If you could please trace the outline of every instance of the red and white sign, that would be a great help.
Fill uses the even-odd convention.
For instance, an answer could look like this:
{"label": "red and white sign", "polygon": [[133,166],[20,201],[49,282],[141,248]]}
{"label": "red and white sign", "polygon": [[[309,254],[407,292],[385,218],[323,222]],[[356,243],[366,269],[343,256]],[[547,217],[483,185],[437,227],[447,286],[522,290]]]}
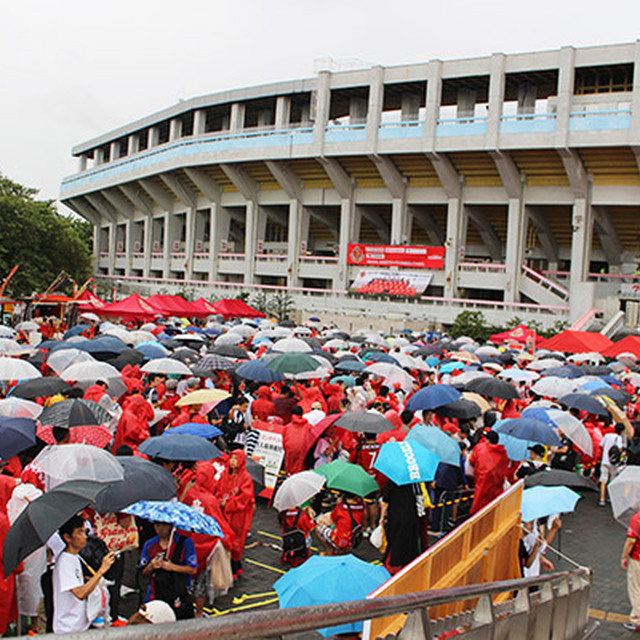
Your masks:
{"label": "red and white sign", "polygon": [[445,247],[394,245],[373,245],[349,243],[348,248],[347,263],[362,266],[386,266],[433,269],[444,269]]}

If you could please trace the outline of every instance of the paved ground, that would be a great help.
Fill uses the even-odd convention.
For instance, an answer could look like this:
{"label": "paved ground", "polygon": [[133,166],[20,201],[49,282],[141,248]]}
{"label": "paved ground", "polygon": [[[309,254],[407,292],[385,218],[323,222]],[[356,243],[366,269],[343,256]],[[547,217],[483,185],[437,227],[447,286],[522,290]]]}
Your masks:
{"label": "paved ground", "polygon": [[[562,552],[580,564],[592,567],[594,574],[594,584],[592,596],[592,620],[599,620],[600,626],[593,637],[598,640],[623,639],[640,636],[624,629],[621,623],[627,620],[629,606],[626,590],[626,577],[619,564],[620,553],[625,539],[625,529],[613,520],[609,508],[598,507],[595,492],[587,492],[577,506],[576,513],[566,516],[564,520],[564,527],[554,543]],[[277,608],[277,600],[271,584],[286,570],[280,563],[280,552],[272,546],[279,543],[279,530],[275,512],[263,503],[258,503],[251,536],[247,542],[244,565],[244,574],[228,595],[217,599],[209,613],[213,615],[220,615],[258,608]],[[379,561],[381,555],[365,540],[356,554],[369,562]],[[137,594],[131,594],[122,603],[122,614],[127,615],[134,611],[137,605]],[[556,569],[570,568],[571,564],[559,559],[556,563]],[[305,638],[320,638],[318,634],[305,634]],[[554,553],[549,552],[548,557],[555,561]],[[128,572],[128,582],[133,586],[130,577],[132,573]]]}

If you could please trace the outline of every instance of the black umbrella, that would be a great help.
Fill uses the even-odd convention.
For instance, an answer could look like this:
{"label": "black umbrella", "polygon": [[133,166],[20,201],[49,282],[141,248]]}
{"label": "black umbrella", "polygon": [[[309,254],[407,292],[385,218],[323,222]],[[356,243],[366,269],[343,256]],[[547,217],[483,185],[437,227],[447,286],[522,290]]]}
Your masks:
{"label": "black umbrella", "polygon": [[595,415],[605,416],[610,415],[608,411],[598,400],[591,396],[583,393],[572,393],[559,398],[558,402],[567,407],[585,411],[588,413]]}
{"label": "black umbrella", "polygon": [[632,400],[632,396],[625,391],[619,389],[609,388],[600,388],[589,391],[589,395],[596,397],[603,396],[608,397],[616,403],[619,407],[623,408]]}
{"label": "black umbrella", "polygon": [[40,397],[48,397],[70,389],[70,385],[59,377],[43,377],[25,381],[17,385],[14,389],[11,395],[26,399],[34,399]]}
{"label": "black umbrella", "polygon": [[437,407],[434,412],[443,417],[455,418],[463,420],[470,420],[480,416],[482,412],[479,406],[475,403],[465,398],[459,398],[459,399],[451,403]]}
{"label": "black umbrella", "polygon": [[396,427],[385,416],[376,411],[356,411],[347,413],[340,417],[334,424],[344,429],[355,432],[376,433],[381,433],[392,430]]}
{"label": "black umbrella", "polygon": [[505,381],[491,377],[482,377],[471,380],[465,387],[467,390],[475,392],[485,397],[504,399],[506,400],[513,399],[518,399],[519,395],[517,391],[512,385]]}
{"label": "black umbrella", "polygon": [[177,349],[174,353],[169,356],[170,358],[175,359],[187,365],[195,365],[201,358],[199,351],[184,346]]}
{"label": "black umbrella", "polygon": [[228,344],[219,344],[214,346],[210,349],[210,353],[216,354],[227,357],[231,358],[244,359],[249,359],[249,354],[241,348],[234,345]]}
{"label": "black umbrella", "polygon": [[320,342],[317,338],[308,336],[305,336],[300,338],[300,339],[311,347],[313,351],[320,350],[322,346]]}
{"label": "black umbrella", "polygon": [[336,364],[339,360],[337,357],[321,349],[314,349],[308,354],[318,356],[329,362],[332,366]]}
{"label": "black umbrella", "polygon": [[43,365],[45,361],[46,351],[40,350],[28,358],[28,362],[37,368],[40,369]]}
{"label": "black umbrella", "polygon": [[581,369],[584,375],[589,375],[602,376],[611,375],[612,370],[609,366],[605,365],[582,365]]}
{"label": "black umbrella", "polygon": [[95,510],[99,513],[119,512],[140,500],[169,500],[176,497],[176,487],[173,475],[158,465],[138,457],[122,457],[118,456],[117,459],[124,471],[124,479],[105,488],[97,495]]}
{"label": "black umbrella", "polygon": [[94,501],[96,497],[105,487],[104,483],[86,480],[74,480],[59,485],[28,504],[9,529],[4,543],[3,554],[4,574],[6,578],[26,557],[44,545],[62,524]]}
{"label": "black umbrella", "polygon": [[265,468],[250,458],[246,458],[246,469],[253,481],[254,485],[254,493],[257,494],[261,492],[265,487]]}
{"label": "black umbrella", "polygon": [[130,347],[126,347],[118,356],[109,360],[118,370],[122,370],[127,365],[135,366],[141,364],[146,358],[142,352]]}
{"label": "black umbrella", "polygon": [[572,488],[581,489],[597,490],[597,486],[592,480],[581,475],[567,470],[555,469],[550,469],[537,472],[526,477],[525,482],[525,487],[539,486],[564,486]]}
{"label": "black umbrella", "polygon": [[68,427],[94,425],[101,425],[111,421],[113,417],[109,412],[96,402],[90,400],[78,399],[69,399],[54,404],[44,409],[38,419],[42,425],[47,425],[63,427]]}
{"label": "black umbrella", "polygon": [[151,458],[157,458],[165,460],[185,461],[209,460],[222,456],[221,451],[212,443],[200,437],[186,434],[170,434],[160,436],[150,437],[139,446],[139,451]]}
{"label": "black umbrella", "polygon": [[36,444],[36,420],[29,418],[5,417],[0,417],[0,459],[5,461]]}

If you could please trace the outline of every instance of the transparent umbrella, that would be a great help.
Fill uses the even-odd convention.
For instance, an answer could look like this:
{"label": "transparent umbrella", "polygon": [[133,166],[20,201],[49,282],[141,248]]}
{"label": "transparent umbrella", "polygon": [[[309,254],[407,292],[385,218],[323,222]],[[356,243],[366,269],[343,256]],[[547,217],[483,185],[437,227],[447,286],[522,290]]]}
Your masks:
{"label": "transparent umbrella", "polygon": [[273,503],[274,508],[280,511],[299,506],[318,493],[326,482],[326,478],[319,474],[312,471],[303,471],[287,478],[279,488],[275,496]]}
{"label": "transparent umbrella", "polygon": [[11,417],[37,418],[43,412],[43,407],[34,402],[19,398],[10,397],[5,399],[0,400],[0,416]]}
{"label": "transparent umbrella", "polygon": [[152,373],[182,375],[192,375],[191,369],[184,363],[178,360],[170,358],[158,358],[152,360],[144,365],[141,370],[146,373]]}
{"label": "transparent umbrella", "polygon": [[0,357],[0,380],[25,380],[38,378],[42,377],[40,372],[31,364],[25,361],[20,359],[3,356],[4,357]]}
{"label": "transparent umbrella", "polygon": [[73,348],[67,349],[60,349],[50,354],[47,359],[47,364],[55,373],[59,375],[66,369],[75,364],[90,362],[95,362],[95,358],[85,351]]}
{"label": "transparent umbrella", "polygon": [[624,526],[628,526],[631,518],[640,508],[640,467],[636,466],[626,466],[608,486],[608,490],[614,518]]}

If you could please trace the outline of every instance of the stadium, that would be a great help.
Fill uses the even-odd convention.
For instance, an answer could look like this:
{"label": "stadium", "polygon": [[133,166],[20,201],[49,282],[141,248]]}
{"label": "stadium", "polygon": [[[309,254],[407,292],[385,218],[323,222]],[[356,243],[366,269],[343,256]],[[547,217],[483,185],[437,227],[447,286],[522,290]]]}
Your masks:
{"label": "stadium", "polygon": [[640,42],[542,51],[333,72],[320,70],[315,77],[235,90],[188,99],[73,147],[79,170],[62,181],[60,201],[94,225],[95,277],[118,287],[143,293],[194,288],[198,295],[230,296],[242,292],[287,291],[305,313],[349,316],[355,322],[450,323],[462,309],[481,310],[491,322],[503,322],[515,316],[548,325],[563,319],[576,328],[585,328],[598,319],[610,330],[638,324],[640,245],[640,109]]}

